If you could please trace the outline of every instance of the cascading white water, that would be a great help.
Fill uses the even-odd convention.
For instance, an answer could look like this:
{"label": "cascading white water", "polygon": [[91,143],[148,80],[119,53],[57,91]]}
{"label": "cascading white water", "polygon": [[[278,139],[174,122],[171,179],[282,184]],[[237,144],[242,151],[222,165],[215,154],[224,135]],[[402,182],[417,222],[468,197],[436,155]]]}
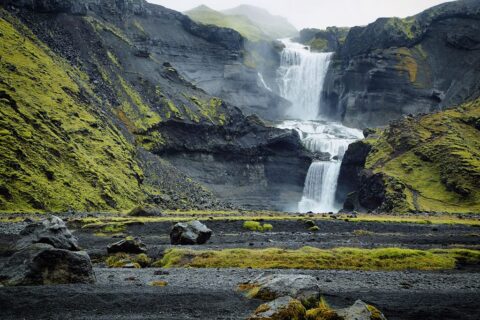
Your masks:
{"label": "cascading white water", "polygon": [[278,72],[278,82],[281,96],[293,103],[287,115],[295,120],[284,121],[277,126],[281,128],[296,130],[301,138],[304,145],[311,151],[329,154],[329,161],[316,161],[312,163],[307,173],[302,200],[298,204],[299,212],[324,212],[337,211],[341,207],[335,200],[335,195],[342,158],[350,143],[364,136],[360,130],[348,128],[339,123],[322,120],[318,116],[321,105],[321,93],[332,53],[314,53],[303,45],[286,40],[282,40],[285,46],[281,56],[281,65]]}
{"label": "cascading white water", "polygon": [[319,111],[320,101],[320,95],[331,58],[332,53],[314,53],[307,49],[301,44],[292,42],[289,40],[282,40],[285,46],[281,54],[281,59],[279,71],[278,83],[281,96],[292,102],[292,106],[289,110],[287,115],[294,119],[307,120],[311,120],[316,119]]}

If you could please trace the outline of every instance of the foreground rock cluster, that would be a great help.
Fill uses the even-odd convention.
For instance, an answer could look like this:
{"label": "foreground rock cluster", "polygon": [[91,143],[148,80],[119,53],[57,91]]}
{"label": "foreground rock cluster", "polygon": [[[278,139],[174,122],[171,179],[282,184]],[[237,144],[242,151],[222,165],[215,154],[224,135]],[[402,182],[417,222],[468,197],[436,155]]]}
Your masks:
{"label": "foreground rock cluster", "polygon": [[81,251],[76,239],[71,233],[61,219],[55,216],[51,216],[44,220],[30,224],[20,233],[22,237],[17,243],[14,248],[15,252],[0,270],[0,282],[6,286],[43,285],[77,283],[95,283],[95,276],[89,256],[85,251]]}
{"label": "foreground rock cluster", "polygon": [[304,275],[279,274],[271,276],[262,276],[248,283],[240,285],[239,289],[245,292],[248,297],[269,301],[259,306],[248,320],[386,320],[385,316],[376,308],[360,300],[355,301],[353,305],[349,307],[336,309],[329,306],[321,295],[321,290],[318,281],[315,277]]}

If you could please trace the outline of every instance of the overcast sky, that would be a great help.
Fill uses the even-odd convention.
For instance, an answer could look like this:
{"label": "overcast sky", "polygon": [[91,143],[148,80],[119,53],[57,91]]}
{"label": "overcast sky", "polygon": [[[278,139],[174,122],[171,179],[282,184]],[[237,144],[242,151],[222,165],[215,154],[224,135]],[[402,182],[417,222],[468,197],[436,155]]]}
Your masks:
{"label": "overcast sky", "polygon": [[221,10],[231,8],[241,4],[249,4],[265,8],[273,14],[280,15],[288,18],[291,23],[299,29],[309,27],[325,28],[327,26],[349,26],[364,25],[374,21],[380,17],[389,17],[393,16],[402,17],[413,15],[422,11],[427,8],[441,3],[448,2],[447,0],[146,0],[179,11],[184,11],[203,4],[217,10]]}

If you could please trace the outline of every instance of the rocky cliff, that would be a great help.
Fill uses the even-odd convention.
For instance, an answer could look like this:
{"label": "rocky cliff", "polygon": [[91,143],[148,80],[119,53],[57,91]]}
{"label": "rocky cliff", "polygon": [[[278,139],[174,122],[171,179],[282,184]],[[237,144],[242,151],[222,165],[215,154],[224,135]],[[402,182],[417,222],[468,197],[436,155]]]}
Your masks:
{"label": "rocky cliff", "polygon": [[413,117],[409,116],[394,122],[384,130],[368,130],[366,139],[350,145],[343,161],[338,183],[344,187],[338,190],[339,200],[345,200],[345,210],[370,210],[378,212],[480,212],[480,98],[446,110],[427,115]]}
{"label": "rocky cliff", "polygon": [[[0,210],[47,210],[51,211],[82,210],[123,211],[141,203],[152,203],[164,207],[210,207],[219,205],[214,198],[229,199],[234,195],[237,203],[257,207],[280,206],[277,200],[296,202],[300,198],[303,180],[311,160],[295,133],[271,128],[254,116],[247,118],[226,99],[214,97],[211,92],[224,97],[236,86],[236,94],[250,85],[244,74],[255,74],[242,64],[243,38],[233,30],[199,25],[180,13],[139,0],[104,1],[90,0],[81,2],[65,0],[5,1],[1,3],[1,55],[0,102],[2,106],[0,145],[2,152]],[[232,178],[233,174],[255,176],[238,182]],[[259,193],[251,194],[241,187],[247,182]],[[284,189],[294,190],[287,194],[277,192]]]}
{"label": "rocky cliff", "polygon": [[338,51],[340,47],[344,44],[346,37],[350,29],[346,27],[328,27],[324,30],[312,28],[302,29],[299,34],[294,40],[304,44],[310,46],[312,51],[321,52],[334,52]]}
{"label": "rocky cliff", "polygon": [[475,98],[480,92],[480,2],[473,0],[461,0],[443,4],[427,10],[415,16],[403,19],[395,18],[382,18],[367,26],[351,28],[344,42],[337,51],[326,79],[323,95],[324,107],[321,111],[323,115],[342,120],[347,125],[362,128],[372,126],[381,126],[406,114],[414,114],[434,111]]}

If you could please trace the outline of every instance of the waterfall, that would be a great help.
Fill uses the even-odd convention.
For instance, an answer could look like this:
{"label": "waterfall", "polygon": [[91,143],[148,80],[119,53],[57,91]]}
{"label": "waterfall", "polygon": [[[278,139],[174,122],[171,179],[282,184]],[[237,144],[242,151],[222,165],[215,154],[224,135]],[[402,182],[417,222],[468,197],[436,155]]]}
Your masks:
{"label": "waterfall", "polygon": [[263,87],[269,91],[273,91],[272,90],[266,83],[263,76],[260,72],[257,73],[258,79],[258,81],[262,87]]}
{"label": "waterfall", "polygon": [[328,153],[325,157],[326,161],[314,161],[309,168],[305,182],[303,196],[298,205],[299,212],[323,212],[338,211],[341,205],[335,202],[337,183],[342,159],[349,144],[363,137],[362,131],[356,129],[348,128],[337,122],[330,122],[317,118],[321,107],[321,92],[330,61],[332,53],[315,53],[310,51],[308,47],[288,40],[282,40],[285,46],[281,56],[281,62],[277,80],[281,96],[290,101],[292,105],[288,113],[289,117],[297,120],[288,120],[279,124],[278,128],[291,129],[297,131],[305,147],[313,152]]}
{"label": "waterfall", "polygon": [[292,102],[292,107],[288,112],[288,116],[294,119],[308,120],[312,120],[317,118],[319,112],[321,92],[332,54],[333,53],[314,53],[307,49],[302,44],[294,43],[288,40],[282,40],[285,46],[281,54],[280,67],[278,71],[278,83],[281,96]]}

